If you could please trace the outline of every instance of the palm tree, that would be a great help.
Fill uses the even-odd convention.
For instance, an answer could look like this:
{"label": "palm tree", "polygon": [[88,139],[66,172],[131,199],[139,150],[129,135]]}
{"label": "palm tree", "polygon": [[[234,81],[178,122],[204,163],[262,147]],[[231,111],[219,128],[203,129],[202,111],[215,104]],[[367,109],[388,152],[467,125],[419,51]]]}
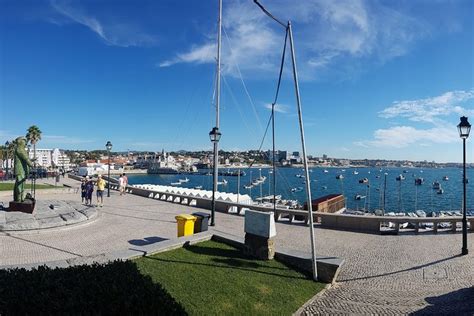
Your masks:
{"label": "palm tree", "polygon": [[32,126],[28,128],[26,136],[28,142],[29,142],[33,145],[34,155],[34,162],[36,165],[36,144],[40,139],[41,141],[41,131],[36,125],[32,125]]}

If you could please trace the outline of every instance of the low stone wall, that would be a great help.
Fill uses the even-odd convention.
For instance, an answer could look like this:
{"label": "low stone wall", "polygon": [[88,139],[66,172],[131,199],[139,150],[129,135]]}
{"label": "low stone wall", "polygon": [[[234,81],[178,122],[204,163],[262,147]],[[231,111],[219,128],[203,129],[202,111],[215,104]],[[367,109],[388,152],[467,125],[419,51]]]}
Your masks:
{"label": "low stone wall", "polygon": [[[321,227],[369,233],[382,233],[382,227],[384,223],[395,223],[395,228],[389,231],[392,233],[398,233],[400,223],[414,223],[415,227],[414,231],[417,233],[421,232],[420,227],[426,223],[436,223],[432,232],[438,233],[437,223],[452,223],[452,231],[456,231],[457,223],[461,223],[462,217],[429,218],[397,217],[365,216],[313,212],[314,223],[319,223]],[[271,207],[243,204],[216,200],[216,211],[243,215],[247,209],[266,212],[274,212],[275,220],[281,222],[288,221],[291,223],[295,221],[303,222],[308,225],[308,211],[304,210],[300,210],[277,208],[275,210]],[[167,192],[160,192],[128,186],[126,190],[127,193],[155,199],[193,206],[206,209],[211,209],[212,199],[184,195]],[[470,224],[470,231],[474,231],[474,217],[467,217]],[[118,190],[118,184],[111,183],[111,190]],[[385,228],[383,232],[388,232]]]}

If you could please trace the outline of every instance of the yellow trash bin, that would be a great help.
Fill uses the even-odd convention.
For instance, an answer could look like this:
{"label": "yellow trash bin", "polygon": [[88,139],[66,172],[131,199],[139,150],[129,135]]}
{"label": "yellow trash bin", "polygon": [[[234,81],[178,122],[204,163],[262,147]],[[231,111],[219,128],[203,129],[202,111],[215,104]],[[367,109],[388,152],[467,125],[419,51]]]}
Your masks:
{"label": "yellow trash bin", "polygon": [[191,215],[185,214],[181,214],[174,217],[177,221],[177,236],[179,237],[193,235],[194,229],[194,224],[196,220],[196,217]]}

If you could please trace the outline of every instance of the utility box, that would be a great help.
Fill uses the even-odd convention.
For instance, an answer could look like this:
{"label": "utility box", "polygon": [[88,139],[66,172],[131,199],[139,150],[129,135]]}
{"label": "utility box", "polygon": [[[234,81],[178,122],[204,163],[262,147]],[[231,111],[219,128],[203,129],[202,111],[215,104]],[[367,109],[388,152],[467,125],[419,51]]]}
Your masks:
{"label": "utility box", "polygon": [[196,217],[196,221],[194,225],[194,233],[198,233],[206,231],[208,231],[208,224],[210,216],[210,214],[202,212],[196,212],[191,214]]}
{"label": "utility box", "polygon": [[177,221],[177,236],[180,237],[193,235],[194,231],[194,224],[196,220],[196,217],[191,215],[185,214],[181,214],[174,217]]}

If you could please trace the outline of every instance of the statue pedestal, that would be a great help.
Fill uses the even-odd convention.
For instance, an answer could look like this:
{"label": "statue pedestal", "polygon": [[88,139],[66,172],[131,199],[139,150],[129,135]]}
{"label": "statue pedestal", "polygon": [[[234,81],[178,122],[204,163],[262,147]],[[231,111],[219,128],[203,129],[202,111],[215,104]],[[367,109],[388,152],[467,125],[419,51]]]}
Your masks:
{"label": "statue pedestal", "polygon": [[10,201],[9,203],[9,207],[6,211],[13,212],[18,212],[29,213],[29,214],[33,213],[35,205],[35,200],[33,199],[25,199],[25,201],[24,202],[20,202]]}

